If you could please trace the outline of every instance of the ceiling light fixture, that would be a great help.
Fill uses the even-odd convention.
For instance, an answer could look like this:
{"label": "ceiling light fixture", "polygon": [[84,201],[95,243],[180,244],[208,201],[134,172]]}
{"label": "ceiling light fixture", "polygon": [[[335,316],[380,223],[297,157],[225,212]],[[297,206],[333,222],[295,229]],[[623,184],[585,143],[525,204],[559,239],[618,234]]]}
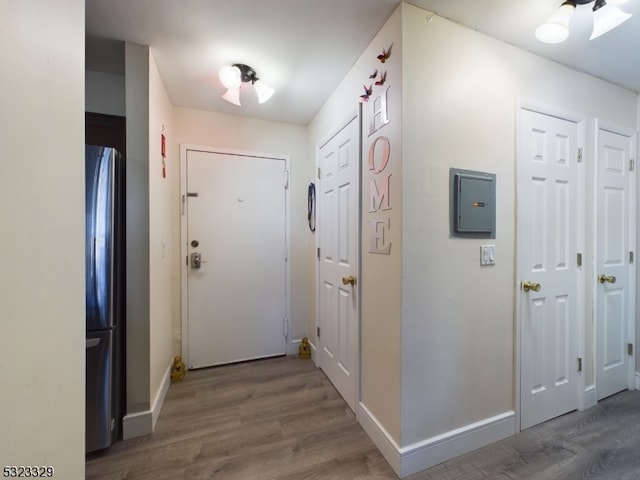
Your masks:
{"label": "ceiling light fixture", "polygon": [[604,0],[596,0],[593,8],[594,16],[594,24],[592,33],[590,40],[594,39],[609,31],[623,23],[633,15],[624,12],[615,5],[622,4],[626,0],[609,0],[609,4]]}
{"label": "ceiling light fixture", "polygon": [[265,84],[258,78],[256,72],[252,67],[242,64],[234,64],[231,66],[224,66],[220,69],[219,74],[220,82],[228,89],[221,97],[229,102],[239,106],[241,105],[240,98],[240,90],[242,83],[251,82],[255,89],[260,104],[264,103],[274,94],[275,90],[271,87]]}
{"label": "ceiling light fixture", "polygon": [[594,3],[593,9],[593,28],[590,40],[594,39],[613,29],[629,19],[632,15],[622,11],[616,6],[626,2],[626,0],[580,0],[566,0],[548,21],[537,28],[535,33],[538,40],[547,43],[559,43],[567,39],[569,35],[569,24],[577,5],[583,5]]}

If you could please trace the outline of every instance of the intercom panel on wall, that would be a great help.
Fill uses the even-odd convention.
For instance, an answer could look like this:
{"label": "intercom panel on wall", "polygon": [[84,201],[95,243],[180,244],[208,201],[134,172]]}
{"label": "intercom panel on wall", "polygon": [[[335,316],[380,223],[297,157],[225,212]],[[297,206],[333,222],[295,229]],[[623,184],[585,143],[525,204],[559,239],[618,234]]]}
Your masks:
{"label": "intercom panel on wall", "polygon": [[471,238],[495,238],[496,232],[496,175],[490,173],[450,168],[450,226],[451,236]]}

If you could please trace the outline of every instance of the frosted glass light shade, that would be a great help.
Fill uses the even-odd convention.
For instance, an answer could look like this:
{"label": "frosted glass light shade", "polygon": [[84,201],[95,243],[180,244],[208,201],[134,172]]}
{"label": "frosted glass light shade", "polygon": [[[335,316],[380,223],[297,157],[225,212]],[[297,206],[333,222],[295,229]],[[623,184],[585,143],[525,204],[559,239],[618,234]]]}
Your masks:
{"label": "frosted glass light shade", "polygon": [[274,94],[275,90],[274,88],[270,87],[260,80],[257,80],[254,85],[255,90],[258,97],[258,102],[261,104],[265,102],[270,99],[273,94]]}
{"label": "frosted glass light shade", "polygon": [[238,89],[241,84],[241,72],[239,68],[232,66],[223,66],[219,72],[219,77],[222,84],[228,89]]}
{"label": "frosted glass light shade", "polygon": [[240,99],[240,91],[239,87],[234,89],[233,88],[229,88],[222,96],[223,99],[238,106],[241,106]]}
{"label": "frosted glass light shade", "polygon": [[632,15],[624,12],[612,3],[610,3],[594,11],[594,22],[592,34],[589,40],[592,40],[604,34],[623,23],[627,20],[632,17]]}
{"label": "frosted glass light shade", "polygon": [[535,34],[537,39],[545,43],[559,43],[567,39],[569,32],[569,23],[575,10],[575,2],[568,1],[563,3],[553,16],[548,21],[537,28]]}

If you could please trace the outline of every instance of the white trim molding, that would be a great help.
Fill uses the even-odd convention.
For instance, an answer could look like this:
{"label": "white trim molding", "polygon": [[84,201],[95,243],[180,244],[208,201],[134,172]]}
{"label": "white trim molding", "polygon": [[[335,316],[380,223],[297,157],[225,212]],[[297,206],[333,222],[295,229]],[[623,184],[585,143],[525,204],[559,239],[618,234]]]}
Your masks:
{"label": "white trim molding", "polygon": [[163,405],[171,383],[172,362],[171,361],[165,373],[162,383],[158,392],[154,400],[151,411],[152,415],[152,431],[154,431]]}
{"label": "white trim molding", "polygon": [[301,343],[302,339],[303,338],[299,338],[297,339],[291,339],[289,343],[288,341],[286,355],[289,356],[298,356],[299,352],[299,347]]}
{"label": "white trim molding", "polygon": [[397,475],[401,476],[402,466],[401,451],[400,447],[382,425],[378,421],[375,417],[362,402],[359,402],[357,408],[357,417],[360,424]]}
{"label": "white trim molding", "polygon": [[122,425],[123,429],[123,440],[127,440],[152,434],[155,429],[156,425],[158,419],[171,382],[171,371],[172,365],[171,362],[163,378],[161,386],[156,395],[151,409],[133,413],[124,416]]}
{"label": "white trim molding", "polygon": [[406,446],[400,447],[363,403],[358,404],[358,418],[361,425],[388,462],[397,475],[402,478],[461,455],[516,434],[516,418],[515,411],[508,411],[459,428]]}
{"label": "white trim molding", "polygon": [[134,438],[150,435],[153,431],[153,418],[151,410],[143,411],[125,415],[123,419],[123,440],[128,440]]}
{"label": "white trim molding", "polygon": [[596,389],[595,385],[591,385],[585,388],[584,397],[584,402],[583,406],[578,410],[584,410],[596,406],[597,402]]}

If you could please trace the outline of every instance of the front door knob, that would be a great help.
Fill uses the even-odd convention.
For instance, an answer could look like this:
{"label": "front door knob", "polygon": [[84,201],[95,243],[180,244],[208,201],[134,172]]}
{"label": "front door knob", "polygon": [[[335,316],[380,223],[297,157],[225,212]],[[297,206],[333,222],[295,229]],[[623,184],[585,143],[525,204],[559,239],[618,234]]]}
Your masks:
{"label": "front door knob", "polygon": [[352,275],[350,275],[346,277],[341,278],[344,285],[355,285],[356,283],[356,277]]}
{"label": "front door knob", "polygon": [[201,254],[196,252],[195,252],[190,255],[191,260],[190,264],[192,269],[200,269],[201,267],[202,260],[201,259]]}

